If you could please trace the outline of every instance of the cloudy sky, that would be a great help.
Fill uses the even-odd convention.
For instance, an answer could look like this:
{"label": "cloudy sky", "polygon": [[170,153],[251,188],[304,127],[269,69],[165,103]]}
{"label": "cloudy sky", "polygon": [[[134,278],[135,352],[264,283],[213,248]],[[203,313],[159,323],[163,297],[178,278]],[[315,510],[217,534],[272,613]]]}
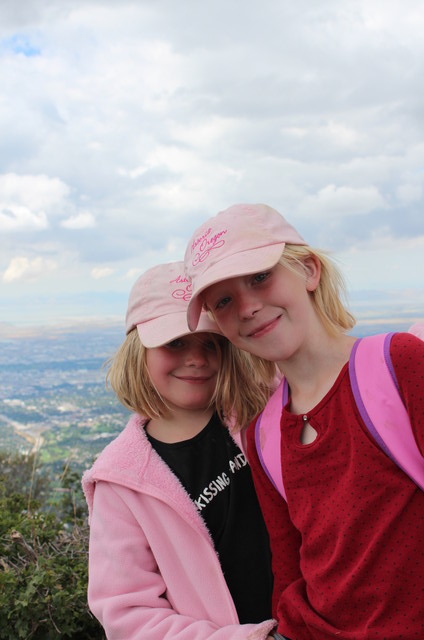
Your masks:
{"label": "cloudy sky", "polygon": [[192,230],[208,217],[237,202],[266,202],[286,215],[310,244],[331,250],[340,262],[354,299],[388,300],[424,306],[424,12],[421,0],[180,0],[1,0],[0,11],[0,321],[16,323],[62,322],[65,318],[122,318],[130,286],[142,271],[159,262],[181,259]]}

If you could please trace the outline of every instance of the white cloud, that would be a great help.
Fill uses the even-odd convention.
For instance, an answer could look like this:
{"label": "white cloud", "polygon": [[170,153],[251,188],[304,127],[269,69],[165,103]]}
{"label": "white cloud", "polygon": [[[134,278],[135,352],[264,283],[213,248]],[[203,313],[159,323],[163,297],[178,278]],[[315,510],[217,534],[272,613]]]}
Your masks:
{"label": "white cloud", "polygon": [[[424,253],[424,234],[413,237],[401,239],[395,235],[392,234],[388,228],[385,229],[382,229],[381,233],[371,233],[369,237],[362,242],[358,250],[375,251],[383,251],[390,252],[394,257],[399,250],[405,254],[417,252],[423,255]],[[419,273],[419,277],[422,278],[423,273]],[[350,251],[354,253],[356,249],[354,248]]]}
{"label": "white cloud", "polygon": [[405,204],[409,204],[421,201],[423,198],[423,186],[416,184],[400,184],[396,189],[396,194],[398,199],[400,203]]}
{"label": "white cloud", "polygon": [[[423,272],[424,234],[414,238],[400,239],[391,235],[387,229],[380,235],[373,235],[361,244],[339,254],[349,287],[354,290],[385,290],[404,290],[423,289]],[[404,269],[404,264],[408,264],[408,270]]]}
{"label": "white cloud", "polygon": [[18,175],[14,173],[0,174],[0,229],[5,231],[38,230],[45,229],[49,226],[48,213],[53,214],[58,210],[60,211],[69,192],[69,188],[59,178],[50,178],[45,175]]}
{"label": "white cloud", "polygon": [[235,118],[213,116],[199,121],[174,123],[171,130],[174,139],[184,143],[184,144],[193,149],[216,149],[216,145],[223,144],[228,137],[234,135],[235,132],[240,129],[240,125]]}
{"label": "white cloud", "polygon": [[32,212],[25,206],[9,203],[4,203],[0,202],[0,230],[8,231],[23,230],[35,230],[46,229],[48,226],[48,222],[47,217],[44,211],[36,212]]}
{"label": "white cloud", "polygon": [[139,269],[141,268],[130,268],[126,273],[124,277],[130,281],[134,281],[142,274],[142,270]]}
{"label": "white cloud", "polygon": [[19,175],[15,173],[0,174],[0,200],[13,204],[17,203],[29,207],[33,210],[37,211],[41,209],[51,209],[59,204],[61,204],[69,192],[69,188],[63,181],[58,178],[52,178],[46,175]]}
{"label": "white cloud", "polygon": [[57,265],[56,265],[55,261],[46,259],[42,257],[38,257],[31,259],[23,256],[19,256],[12,259],[3,275],[3,281],[7,284],[15,282],[33,282],[42,279],[47,275],[56,270]]}
{"label": "white cloud", "polygon": [[346,186],[336,187],[333,183],[321,189],[316,195],[310,196],[306,196],[300,204],[298,211],[301,215],[316,216],[321,216],[325,218],[337,216],[339,218],[350,215],[363,215],[370,214],[373,210],[384,208],[386,204],[378,189],[372,186],[359,188],[354,188]]}
{"label": "white cloud", "polygon": [[132,169],[126,169],[121,167],[117,169],[119,175],[133,179],[135,179],[141,176],[146,173],[147,170],[148,172],[149,167],[140,165]]}
{"label": "white cloud", "polygon": [[91,277],[96,280],[102,279],[108,277],[114,273],[113,269],[109,267],[94,267],[91,271]]}
{"label": "white cloud", "polygon": [[76,215],[69,218],[61,222],[61,226],[68,229],[81,229],[92,228],[96,226],[95,217],[89,212],[81,212]]}

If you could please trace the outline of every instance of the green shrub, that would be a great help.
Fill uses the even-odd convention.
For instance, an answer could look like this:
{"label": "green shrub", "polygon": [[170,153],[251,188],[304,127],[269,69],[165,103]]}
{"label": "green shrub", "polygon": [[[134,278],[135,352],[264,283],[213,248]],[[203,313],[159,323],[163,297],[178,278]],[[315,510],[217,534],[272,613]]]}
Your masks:
{"label": "green shrub", "polygon": [[[104,633],[99,623],[89,611],[86,600],[87,580],[88,529],[83,510],[79,475],[65,472],[51,484],[41,482],[42,490],[32,492],[39,497],[33,500],[30,489],[26,494],[16,490],[16,473],[22,473],[22,478],[27,472],[21,458],[14,471],[17,458],[2,455],[0,484],[0,640],[22,639],[45,640],[61,638],[79,640],[104,639]],[[28,461],[34,477],[34,459]]]}

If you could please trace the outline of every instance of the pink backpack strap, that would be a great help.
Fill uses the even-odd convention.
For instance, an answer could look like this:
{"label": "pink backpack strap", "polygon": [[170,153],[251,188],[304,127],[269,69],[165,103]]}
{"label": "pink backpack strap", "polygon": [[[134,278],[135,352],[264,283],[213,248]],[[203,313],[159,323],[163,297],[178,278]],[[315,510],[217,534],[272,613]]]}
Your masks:
{"label": "pink backpack strap", "polygon": [[424,459],[419,450],[411,427],[409,417],[400,395],[390,356],[390,344],[393,333],[371,336],[357,340],[352,351],[349,363],[349,371],[352,390],[358,409],[365,424],[373,437],[386,454],[424,491]]}
{"label": "pink backpack strap", "polygon": [[284,377],[270,398],[265,408],[258,418],[255,427],[255,440],[258,456],[263,468],[271,482],[284,499],[287,500],[282,477],[281,454],[281,435],[280,426],[282,409],[288,400],[288,384]]}

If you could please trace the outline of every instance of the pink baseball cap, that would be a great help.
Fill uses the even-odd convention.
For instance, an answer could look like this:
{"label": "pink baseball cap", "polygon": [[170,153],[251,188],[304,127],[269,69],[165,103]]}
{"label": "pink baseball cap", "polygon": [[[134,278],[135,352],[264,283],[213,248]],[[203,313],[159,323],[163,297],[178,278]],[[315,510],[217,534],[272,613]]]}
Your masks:
{"label": "pink baseball cap", "polygon": [[195,231],[187,247],[184,262],[186,275],[190,278],[192,285],[192,295],[188,308],[187,320],[191,330],[195,330],[202,311],[202,300],[199,294],[214,283],[231,278],[258,272],[271,268],[279,261],[286,244],[308,245],[303,239],[278,211],[264,204],[236,204],[210,218]]}
{"label": "pink baseball cap", "polygon": [[[137,279],[130,293],[126,318],[126,334],[136,327],[142,343],[147,348],[158,347],[182,336],[190,333],[187,323],[187,311],[188,303],[191,297],[191,284],[184,272],[184,265],[182,261],[158,265],[148,270]],[[210,318],[206,312],[202,312],[196,331],[211,332],[221,334],[215,322]]]}

